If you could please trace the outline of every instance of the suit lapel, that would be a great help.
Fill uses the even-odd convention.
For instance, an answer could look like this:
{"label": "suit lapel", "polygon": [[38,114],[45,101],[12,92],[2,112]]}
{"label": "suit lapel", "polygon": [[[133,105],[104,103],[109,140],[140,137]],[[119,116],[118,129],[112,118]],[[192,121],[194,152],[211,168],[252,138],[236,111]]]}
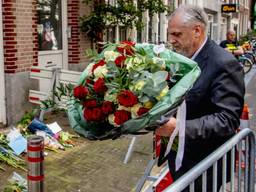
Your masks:
{"label": "suit lapel", "polygon": [[208,57],[208,55],[210,51],[211,40],[209,39],[208,38],[205,44],[199,53],[196,57],[195,60],[198,64],[201,70],[202,69],[203,69],[206,64],[205,60],[206,61]]}

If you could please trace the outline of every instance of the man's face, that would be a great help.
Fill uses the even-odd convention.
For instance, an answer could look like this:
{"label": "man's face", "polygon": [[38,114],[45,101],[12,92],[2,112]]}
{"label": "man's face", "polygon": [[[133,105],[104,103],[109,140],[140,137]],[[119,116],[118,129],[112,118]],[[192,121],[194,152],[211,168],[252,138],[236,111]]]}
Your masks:
{"label": "man's face", "polygon": [[231,42],[235,41],[236,36],[234,32],[229,32],[227,35],[227,40]]}
{"label": "man's face", "polygon": [[198,41],[198,34],[196,34],[196,26],[188,25],[187,27],[186,25],[182,23],[181,18],[180,14],[176,15],[169,21],[168,26],[168,40],[171,44],[174,50],[178,53],[183,55],[187,57],[191,57],[195,52],[198,48],[196,45]]}

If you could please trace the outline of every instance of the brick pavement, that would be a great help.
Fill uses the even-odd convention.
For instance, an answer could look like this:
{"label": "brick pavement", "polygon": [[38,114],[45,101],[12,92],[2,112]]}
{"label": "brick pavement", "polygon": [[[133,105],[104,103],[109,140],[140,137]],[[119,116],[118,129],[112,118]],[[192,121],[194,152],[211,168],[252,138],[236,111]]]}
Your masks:
{"label": "brick pavement", "polygon": [[[74,148],[58,152],[59,153],[50,152],[45,159],[45,192],[127,192],[132,191],[140,177],[142,176],[148,162],[152,156],[152,134],[143,135],[138,137],[134,152],[131,159],[128,164],[124,164],[123,161],[129,145],[131,138],[125,137],[112,141],[113,140],[101,141],[89,141],[82,138],[78,139],[78,145]],[[46,122],[57,121],[63,128],[72,132],[68,125],[68,119],[62,115],[55,115],[57,114],[49,116]],[[20,174],[25,177],[27,173],[10,168],[5,172],[0,171],[0,191],[2,191],[7,179],[7,177],[11,175],[12,171],[16,171]]]}

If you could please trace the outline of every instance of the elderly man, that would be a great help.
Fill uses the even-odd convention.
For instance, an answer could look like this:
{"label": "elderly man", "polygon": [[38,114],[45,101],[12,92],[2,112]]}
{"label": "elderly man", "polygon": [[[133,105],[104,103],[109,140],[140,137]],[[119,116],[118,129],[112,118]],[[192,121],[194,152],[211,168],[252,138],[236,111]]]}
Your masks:
{"label": "elderly man", "polygon": [[[175,180],[186,172],[206,157],[235,134],[236,130],[239,126],[239,119],[242,109],[244,101],[244,95],[245,89],[242,69],[233,55],[225,51],[211,40],[207,36],[207,14],[200,8],[195,6],[183,5],[176,9],[169,19],[168,28],[168,34],[169,40],[176,52],[181,54],[196,61],[201,69],[201,75],[187,95],[185,100],[187,104],[186,128],[185,139],[185,148],[183,160],[181,168],[175,172],[175,152],[171,151],[168,156],[170,171]],[[173,116],[168,122],[156,130],[156,134],[164,136],[170,136],[175,128],[176,124],[176,120]],[[207,192],[212,191],[211,177],[207,177]],[[201,180],[196,182],[196,191],[201,190]],[[218,176],[218,190],[221,185],[221,173]],[[221,168],[220,162],[219,164],[219,172]],[[208,172],[209,176],[213,173]]]}

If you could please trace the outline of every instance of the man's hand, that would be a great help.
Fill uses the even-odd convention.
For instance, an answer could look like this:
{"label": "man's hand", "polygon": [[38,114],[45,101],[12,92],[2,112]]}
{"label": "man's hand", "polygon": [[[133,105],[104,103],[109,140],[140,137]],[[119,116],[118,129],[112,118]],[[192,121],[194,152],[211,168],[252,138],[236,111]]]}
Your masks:
{"label": "man's hand", "polygon": [[225,50],[231,53],[233,52],[228,48],[224,48]]}
{"label": "man's hand", "polygon": [[155,134],[158,135],[168,137],[170,137],[174,130],[176,126],[176,118],[171,117],[169,121],[163,125],[156,129]]}

